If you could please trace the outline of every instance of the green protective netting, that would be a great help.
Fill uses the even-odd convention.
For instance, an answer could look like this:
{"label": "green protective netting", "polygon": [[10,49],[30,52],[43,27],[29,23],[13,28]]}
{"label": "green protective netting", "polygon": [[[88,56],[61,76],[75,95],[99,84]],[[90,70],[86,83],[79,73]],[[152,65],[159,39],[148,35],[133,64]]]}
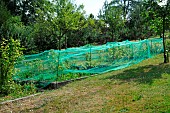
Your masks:
{"label": "green protective netting", "polygon": [[154,39],[147,40],[143,40],[136,42],[129,41],[117,42],[109,42],[106,44],[98,46],[88,45],[80,47],[73,48],[69,48],[64,50],[52,50],[44,51],[43,53],[31,55],[26,55],[23,60],[17,63],[15,67],[16,73],[13,78],[15,79],[13,80],[26,81],[41,81],[46,82],[61,81],[78,78],[80,77],[87,76],[93,74],[98,74],[114,70],[116,70],[124,68],[142,61],[143,60],[151,57],[161,53],[163,52],[163,49],[162,38],[156,38]]}

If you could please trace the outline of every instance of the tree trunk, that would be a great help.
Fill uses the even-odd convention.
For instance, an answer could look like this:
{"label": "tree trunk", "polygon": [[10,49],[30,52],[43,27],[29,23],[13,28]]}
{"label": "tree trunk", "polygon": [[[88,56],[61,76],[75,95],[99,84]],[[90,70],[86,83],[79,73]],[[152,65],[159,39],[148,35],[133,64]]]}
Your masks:
{"label": "tree trunk", "polygon": [[113,30],[111,31],[112,35],[112,40],[114,43],[114,31]]}
{"label": "tree trunk", "polygon": [[59,44],[58,42],[58,49],[61,50],[61,37],[59,37],[58,40]]}
{"label": "tree trunk", "polygon": [[67,49],[67,36],[65,36],[65,49]]}

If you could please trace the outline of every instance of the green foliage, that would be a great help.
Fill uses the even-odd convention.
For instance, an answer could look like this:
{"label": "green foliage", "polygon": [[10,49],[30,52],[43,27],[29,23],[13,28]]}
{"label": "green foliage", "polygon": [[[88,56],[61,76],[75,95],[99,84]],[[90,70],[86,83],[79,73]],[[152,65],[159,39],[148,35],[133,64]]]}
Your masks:
{"label": "green foliage", "polygon": [[139,101],[142,97],[142,95],[140,94],[134,94],[132,101]]}
{"label": "green foliage", "polygon": [[62,38],[66,38],[64,39],[65,41],[65,45],[67,49],[67,41],[69,37],[67,37],[67,34],[69,34],[69,32],[77,30],[81,28],[83,28],[84,27],[80,25],[85,25],[83,24],[84,22],[82,18],[83,16],[83,11],[82,6],[80,6],[78,7],[69,0],[57,0],[56,3],[55,7],[56,15],[58,15],[54,17],[51,22],[53,27],[53,32],[55,37],[57,38],[58,42],[58,49],[61,49],[61,42]]}
{"label": "green foliage", "polygon": [[170,53],[170,39],[167,39],[166,42],[166,51],[167,49]]}
{"label": "green foliage", "polygon": [[37,89],[36,88],[34,84],[32,83],[26,83],[23,85],[17,84],[12,81],[11,83],[12,85],[11,84],[11,89],[9,89],[13,91],[8,95],[14,98],[17,98],[29,95],[34,94],[35,94]]}
{"label": "green foliage", "polygon": [[0,53],[0,92],[4,94],[9,94],[16,90],[15,88],[16,84],[13,82],[12,77],[13,76],[15,72],[14,71],[14,66],[19,56],[22,54],[19,41],[17,40],[15,40],[11,38],[8,40],[6,40],[4,39],[1,44]]}
{"label": "green foliage", "polygon": [[13,16],[19,16],[21,17],[21,21],[22,21],[24,25],[29,25],[30,23],[34,23],[36,18],[38,15],[36,14],[36,10],[38,9],[42,9],[42,7],[45,3],[46,2],[50,2],[46,0],[1,0],[4,1],[6,7],[10,12]]}
{"label": "green foliage", "polygon": [[10,37],[8,40],[3,39],[2,43],[1,41],[0,56],[1,54],[0,59],[0,93],[4,95],[8,95],[16,98],[19,97],[35,93],[36,91],[34,84],[30,83],[22,85],[19,84],[14,82],[13,80],[13,76],[16,72],[15,67],[16,64],[19,59],[19,58],[22,54],[22,50],[23,50],[20,46],[20,42],[18,40],[14,40],[14,39]]}
{"label": "green foliage", "polygon": [[120,35],[120,31],[124,26],[125,22],[124,24],[124,21],[122,17],[122,13],[123,13],[122,7],[115,5],[120,3],[116,2],[118,1],[113,1],[109,3],[106,1],[104,4],[103,9],[100,14],[99,17],[101,19],[105,21],[105,26],[109,34],[109,36],[111,39],[111,41],[118,41],[119,35]]}
{"label": "green foliage", "polygon": [[10,13],[5,6],[5,5],[1,0],[0,5],[0,16],[1,14],[0,22],[0,26],[7,20],[9,20],[7,19],[11,17]]}
{"label": "green foliage", "polygon": [[[34,39],[33,35],[32,37],[33,31],[34,30],[32,26],[27,26],[23,25],[22,21],[21,23],[21,18],[18,16],[15,16],[11,17],[3,23],[3,24],[0,29],[0,35],[6,39],[10,39],[10,37],[13,37],[16,41],[16,39],[19,40],[20,40],[21,46],[27,49],[23,51],[23,52],[27,54],[30,53],[35,53],[38,50],[34,49],[36,48],[34,40]],[[31,52],[31,51],[35,51],[35,52]]]}
{"label": "green foliage", "polygon": [[19,37],[24,31],[23,30],[25,26],[22,24],[21,19],[19,16],[16,16],[12,17],[5,21],[6,22],[2,25],[0,31],[1,29],[2,35],[2,36],[6,38],[10,38],[11,36],[15,39]]}
{"label": "green foliage", "polygon": [[85,16],[84,6],[82,5],[79,6],[75,4],[74,0],[55,0],[51,1],[45,0],[28,0],[24,1],[18,0],[1,0],[4,2],[0,2],[0,16],[1,14],[0,23],[0,35],[6,39],[11,36],[15,39],[20,40],[22,47],[23,45],[26,49],[23,54],[31,54],[41,52],[47,50],[54,49],[58,49],[85,45],[91,43],[99,44],[103,44],[110,41],[122,41],[127,39],[132,40],[144,39],[149,37],[153,35],[161,35],[162,29],[162,14],[164,14],[166,8],[166,24],[165,26],[166,30],[169,29],[170,20],[169,18],[170,6],[163,8],[158,5],[157,1],[147,0],[123,0],[119,1],[117,0],[113,0],[110,2],[105,2],[101,10],[100,10],[98,18],[97,18],[92,14]]}
{"label": "green foliage", "polygon": [[57,49],[57,41],[55,37],[53,35],[52,29],[53,29],[51,24],[49,23],[51,22],[45,21],[43,22],[39,22],[34,24],[33,28],[33,32],[31,32],[31,36],[30,36],[33,41],[31,41],[35,44],[35,48],[31,49],[35,51],[36,48],[38,52],[41,51],[50,50],[48,49],[54,48],[52,49]]}

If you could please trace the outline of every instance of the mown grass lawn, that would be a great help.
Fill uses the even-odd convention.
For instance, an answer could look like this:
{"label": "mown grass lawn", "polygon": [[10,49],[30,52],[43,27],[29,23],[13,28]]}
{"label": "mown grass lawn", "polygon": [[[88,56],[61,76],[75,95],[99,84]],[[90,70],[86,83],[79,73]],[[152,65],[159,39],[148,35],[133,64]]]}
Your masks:
{"label": "mown grass lawn", "polygon": [[51,112],[62,113],[84,113],[88,112],[93,113],[117,113],[122,112],[137,113],[170,113],[170,63],[163,64],[163,55],[159,55],[155,57],[150,59],[149,59],[125,69],[114,71],[88,78],[84,80],[78,81],[73,82],[59,89],[51,91],[47,91],[41,95],[33,97],[28,99],[6,104],[0,105],[0,112],[11,112],[9,111],[18,112],[36,112],[38,113],[43,112],[47,113]]}

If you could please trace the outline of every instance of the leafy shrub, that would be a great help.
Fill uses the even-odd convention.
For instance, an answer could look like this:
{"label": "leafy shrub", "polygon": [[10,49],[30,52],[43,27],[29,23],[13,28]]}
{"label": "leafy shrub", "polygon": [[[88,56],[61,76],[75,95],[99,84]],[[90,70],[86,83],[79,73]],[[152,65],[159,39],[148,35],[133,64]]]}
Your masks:
{"label": "leafy shrub", "polygon": [[[14,66],[20,55],[21,57],[22,53],[22,50],[21,52],[22,48],[20,46],[20,42],[17,40],[13,40],[15,39],[11,38],[8,40],[3,39],[3,40],[0,47],[0,93],[5,95],[14,94],[18,94],[22,92],[22,93],[35,92],[34,87],[32,90],[32,85],[31,85],[31,89],[27,90],[23,88],[27,86],[25,85],[23,86],[20,85],[15,83],[14,82],[12,79],[13,74],[14,76],[15,70]],[[30,85],[26,85],[28,86],[30,86]],[[33,89],[34,91],[32,91]]]}
{"label": "leafy shrub", "polygon": [[17,98],[32,94],[36,93],[36,88],[34,84],[32,83],[28,83],[23,85],[17,84],[12,81],[13,82],[12,85],[13,87],[11,88],[16,88],[11,90],[14,91],[9,94],[11,97]]}

